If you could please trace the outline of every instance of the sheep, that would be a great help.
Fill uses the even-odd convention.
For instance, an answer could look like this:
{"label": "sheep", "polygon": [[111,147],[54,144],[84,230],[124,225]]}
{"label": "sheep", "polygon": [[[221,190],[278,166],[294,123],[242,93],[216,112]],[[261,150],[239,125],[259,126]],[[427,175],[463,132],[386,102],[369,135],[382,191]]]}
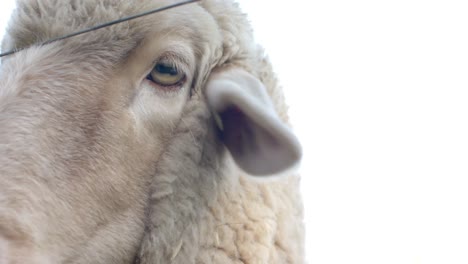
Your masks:
{"label": "sheep", "polygon": [[0,263],[298,263],[304,263],[302,205],[299,190],[300,177],[293,170],[300,159],[301,149],[288,124],[287,106],[272,67],[262,48],[253,41],[251,26],[235,1],[205,0],[45,45],[37,43],[101,23],[170,4],[176,1],[76,0],[19,0],[2,45],[2,50],[21,49],[21,51],[2,59],[0,77]]}

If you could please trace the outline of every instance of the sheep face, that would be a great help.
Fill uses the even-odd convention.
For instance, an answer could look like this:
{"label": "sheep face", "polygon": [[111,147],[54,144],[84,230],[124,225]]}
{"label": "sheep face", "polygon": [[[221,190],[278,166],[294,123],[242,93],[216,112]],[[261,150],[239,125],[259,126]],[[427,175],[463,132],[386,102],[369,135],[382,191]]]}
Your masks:
{"label": "sheep face", "polygon": [[[238,164],[248,172],[261,175],[274,173],[290,166],[299,157],[297,144],[276,116],[263,84],[248,71],[252,62],[247,60],[251,43],[248,32],[237,32],[239,39],[229,39],[218,18],[210,13],[207,6],[193,5],[179,8],[63,41],[39,47],[32,44],[125,15],[134,14],[172,1],[143,1],[129,4],[125,1],[74,1],[70,4],[52,0],[43,1],[21,0],[3,45],[3,49],[30,47],[2,61],[0,77],[0,251],[0,262],[15,263],[131,263],[137,254],[145,229],[145,209],[153,197],[167,196],[164,190],[154,193],[164,183],[154,184],[166,159],[188,170],[198,169],[183,166],[184,149],[196,148],[197,155],[209,150],[217,172],[224,162],[223,141]],[[184,129],[192,137],[179,139],[177,135]],[[176,144],[179,152],[167,151]],[[255,162],[255,156],[262,156],[260,164]],[[256,143],[274,148],[255,147]],[[193,186],[195,193],[203,191]]]}

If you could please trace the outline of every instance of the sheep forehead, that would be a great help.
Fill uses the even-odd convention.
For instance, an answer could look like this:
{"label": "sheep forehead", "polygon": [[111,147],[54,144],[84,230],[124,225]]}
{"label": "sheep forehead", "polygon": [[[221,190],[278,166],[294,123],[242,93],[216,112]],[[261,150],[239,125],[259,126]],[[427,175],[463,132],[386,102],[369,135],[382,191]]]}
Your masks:
{"label": "sheep forehead", "polygon": [[[173,0],[157,1],[109,1],[77,0],[69,2],[54,0],[35,1],[29,0],[23,0],[18,3],[18,8],[11,21],[7,36],[2,46],[3,50],[28,47],[46,40],[64,35],[130,15],[138,14],[152,9],[169,5],[180,1]],[[110,52],[114,46],[120,53],[125,54],[134,47],[147,35],[156,32],[164,33],[180,31],[180,34],[185,34],[187,38],[191,37],[209,39],[209,31],[213,29],[205,27],[213,21],[209,13],[196,4],[186,6],[164,11],[159,13],[88,33],[66,41],[65,46],[79,43],[80,49],[85,49],[87,44],[91,50],[97,47],[106,47]],[[120,57],[114,53],[113,57]]]}

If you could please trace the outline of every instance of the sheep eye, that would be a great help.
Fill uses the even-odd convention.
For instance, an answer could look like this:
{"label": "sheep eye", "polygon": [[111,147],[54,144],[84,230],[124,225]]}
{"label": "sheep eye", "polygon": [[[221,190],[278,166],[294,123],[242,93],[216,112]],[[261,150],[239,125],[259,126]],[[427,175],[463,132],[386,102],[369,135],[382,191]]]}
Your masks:
{"label": "sheep eye", "polygon": [[169,86],[180,85],[185,79],[185,74],[177,69],[177,67],[173,64],[165,62],[159,62],[153,69],[147,77],[147,79],[159,85],[164,86]]}

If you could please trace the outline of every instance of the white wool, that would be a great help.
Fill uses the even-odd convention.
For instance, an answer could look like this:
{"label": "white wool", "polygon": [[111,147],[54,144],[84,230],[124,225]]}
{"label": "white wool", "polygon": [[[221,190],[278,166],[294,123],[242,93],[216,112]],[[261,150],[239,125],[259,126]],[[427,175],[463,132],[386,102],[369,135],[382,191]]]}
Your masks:
{"label": "white wool", "polygon": [[[255,181],[254,176],[289,169],[300,156],[300,147],[288,128],[287,107],[271,66],[262,49],[253,43],[251,28],[245,16],[233,1],[206,0],[40,47],[36,43],[97,24],[176,2],[169,1],[20,0],[2,46],[3,51],[15,48],[28,48],[3,59],[0,75],[0,210],[0,258],[14,263],[163,263],[304,263],[302,205],[299,190],[299,177],[293,173],[267,181]],[[169,87],[158,86],[144,78],[160,60],[169,60],[185,73],[185,82]],[[245,88],[223,93],[227,79]],[[208,101],[205,94],[224,95]],[[218,130],[214,116],[223,124],[223,131]],[[211,85],[215,92],[205,91]]]}

